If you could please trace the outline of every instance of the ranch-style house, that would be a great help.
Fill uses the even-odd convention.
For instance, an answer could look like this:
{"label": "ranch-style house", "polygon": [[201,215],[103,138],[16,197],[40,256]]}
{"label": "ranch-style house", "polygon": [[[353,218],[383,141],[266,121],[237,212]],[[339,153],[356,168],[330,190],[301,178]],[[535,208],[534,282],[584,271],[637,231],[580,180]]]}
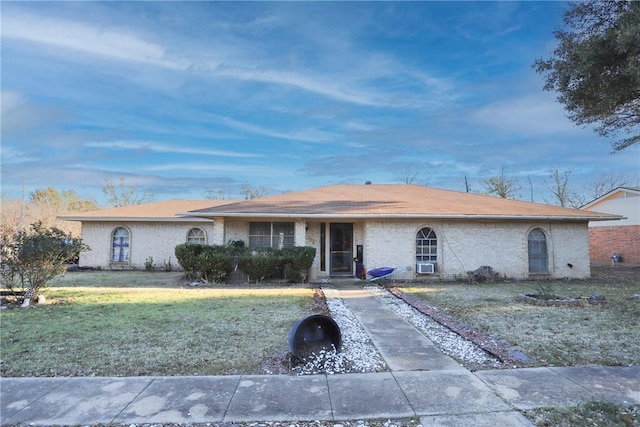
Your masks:
{"label": "ranch-style house", "polygon": [[82,239],[92,250],[81,254],[80,266],[107,269],[144,268],[144,262],[151,257],[158,266],[170,260],[175,264],[174,246],[187,242],[220,245],[240,240],[250,247],[313,246],[316,250],[316,256],[309,276],[311,280],[358,275],[357,265],[369,270],[380,267],[396,267],[396,279],[447,278],[462,276],[482,266],[489,266],[505,277],[520,279],[536,277],[561,278],[584,278],[590,276],[589,222],[622,219],[615,215],[406,184],[383,185],[337,185],[243,201],[220,200],[172,201],[94,211],[60,218],[82,222]]}

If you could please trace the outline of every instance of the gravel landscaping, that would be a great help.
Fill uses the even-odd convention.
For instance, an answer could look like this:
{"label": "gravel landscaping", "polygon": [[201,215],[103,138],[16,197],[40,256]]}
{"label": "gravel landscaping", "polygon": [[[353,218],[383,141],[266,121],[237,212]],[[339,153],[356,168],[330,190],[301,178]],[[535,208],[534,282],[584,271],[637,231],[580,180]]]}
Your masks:
{"label": "gravel landscaping", "polygon": [[[323,287],[326,304],[331,316],[340,328],[342,335],[342,348],[340,352],[322,349],[292,367],[292,373],[297,375],[350,373],[357,372],[379,372],[387,369],[386,364],[360,323],[339,298],[338,291],[330,287]],[[425,334],[432,342],[446,354],[457,360],[466,367],[474,370],[504,367],[503,363],[496,357],[489,354],[472,341],[463,337],[438,323],[423,313],[412,307],[383,288],[376,286],[365,286],[365,289],[399,315]],[[274,373],[267,370],[265,373]]]}
{"label": "gravel landscaping", "polygon": [[331,288],[323,288],[327,307],[333,319],[338,325],[342,334],[342,348],[340,352],[333,350],[322,350],[305,359],[305,363],[294,366],[292,371],[297,375],[305,375],[323,373],[330,374],[360,372],[359,373],[385,371],[387,367],[385,362],[371,341],[367,333],[359,322],[338,296],[338,292]]}

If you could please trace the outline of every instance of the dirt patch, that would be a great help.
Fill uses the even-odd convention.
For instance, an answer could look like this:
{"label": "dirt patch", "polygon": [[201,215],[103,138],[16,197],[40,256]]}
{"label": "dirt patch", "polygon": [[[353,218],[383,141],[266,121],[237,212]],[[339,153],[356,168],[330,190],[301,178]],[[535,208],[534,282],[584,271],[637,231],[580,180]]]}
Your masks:
{"label": "dirt patch", "polygon": [[591,266],[591,280],[606,281],[611,283],[630,284],[635,284],[640,282],[640,265],[636,264],[628,264],[622,263],[614,265],[603,263],[596,263]]}
{"label": "dirt patch", "polygon": [[516,297],[517,301],[537,306],[574,307],[585,307],[590,305],[607,304],[605,296],[595,295],[588,297],[573,298],[569,297],[562,297],[554,295],[528,294],[521,294]]}

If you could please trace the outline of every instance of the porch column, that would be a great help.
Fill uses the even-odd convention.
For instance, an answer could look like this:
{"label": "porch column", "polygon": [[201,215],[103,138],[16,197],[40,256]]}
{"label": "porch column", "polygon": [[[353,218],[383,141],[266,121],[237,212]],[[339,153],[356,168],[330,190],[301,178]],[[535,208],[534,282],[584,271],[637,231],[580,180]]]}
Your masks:
{"label": "porch column", "polygon": [[294,240],[294,246],[306,246],[306,235],[307,221],[298,219],[295,221]]}
{"label": "porch column", "polygon": [[225,245],[225,217],[214,217],[213,230],[210,241],[210,245]]}

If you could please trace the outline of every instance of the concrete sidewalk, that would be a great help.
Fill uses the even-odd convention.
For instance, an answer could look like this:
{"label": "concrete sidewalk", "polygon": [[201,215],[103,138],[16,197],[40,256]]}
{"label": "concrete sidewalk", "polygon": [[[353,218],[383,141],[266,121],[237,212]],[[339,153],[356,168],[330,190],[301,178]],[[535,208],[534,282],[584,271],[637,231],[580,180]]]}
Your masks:
{"label": "concrete sidewalk", "polygon": [[640,367],[604,367],[540,368],[470,372],[441,352],[421,333],[364,290],[357,288],[345,288],[339,290],[341,298],[363,325],[390,368],[390,372],[307,376],[257,375],[198,377],[158,377],[0,378],[0,422],[4,424],[21,423],[37,425],[86,425],[96,423],[169,423],[338,420],[419,417],[423,425],[454,426],[532,426],[518,411],[547,406],[567,406],[594,399],[640,405]]}

